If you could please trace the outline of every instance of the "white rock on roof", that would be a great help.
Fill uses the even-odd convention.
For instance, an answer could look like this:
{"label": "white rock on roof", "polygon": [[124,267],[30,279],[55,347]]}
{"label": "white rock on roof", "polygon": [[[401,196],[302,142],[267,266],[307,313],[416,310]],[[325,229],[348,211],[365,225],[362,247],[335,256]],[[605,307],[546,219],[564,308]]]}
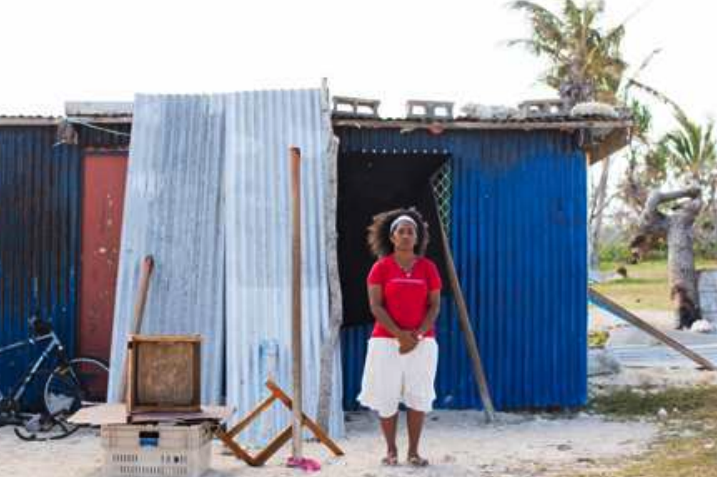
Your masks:
{"label": "white rock on roof", "polygon": [[519,119],[523,117],[523,114],[518,109],[510,107],[498,105],[487,105],[475,103],[467,103],[461,108],[461,112],[466,116],[473,119],[490,120],[496,120]]}
{"label": "white rock on roof", "polygon": [[597,102],[586,102],[577,104],[570,110],[570,115],[579,117],[586,116],[597,116],[615,118],[621,117],[619,111],[613,106],[609,104]]}

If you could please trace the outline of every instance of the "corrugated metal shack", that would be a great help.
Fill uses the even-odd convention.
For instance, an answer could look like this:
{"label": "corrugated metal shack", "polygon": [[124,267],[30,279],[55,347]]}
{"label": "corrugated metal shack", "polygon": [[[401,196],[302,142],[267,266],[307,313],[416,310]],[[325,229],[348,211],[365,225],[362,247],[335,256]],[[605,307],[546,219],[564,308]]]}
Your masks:
{"label": "corrugated metal shack", "polygon": [[[93,336],[103,331],[81,326],[79,296],[82,240],[83,166],[87,155],[126,151],[129,141],[129,124],[113,124],[112,128],[124,134],[110,134],[99,129],[71,125],[65,119],[49,117],[0,117],[0,346],[27,338],[27,320],[34,309],[44,318],[50,319],[72,355],[84,345],[92,349]],[[4,389],[15,383],[32,356],[26,349],[0,356],[0,385]]]}
{"label": "corrugated metal shack", "polygon": [[[609,117],[575,117],[565,113],[539,111],[512,118],[420,118],[392,120],[336,114],[333,128],[340,141],[339,168],[339,253],[342,258],[342,290],[344,294],[345,325],[341,335],[345,409],[356,409],[366,347],[373,324],[368,318],[364,280],[372,261],[365,247],[365,230],[374,213],[396,207],[415,205],[427,216],[434,243],[439,219],[446,228],[495,405],[500,410],[579,406],[585,403],[587,387],[587,163],[625,145],[629,120]],[[443,308],[437,324],[440,352],[436,407],[457,409],[481,406],[456,312],[444,272]],[[434,244],[427,253],[441,264],[442,249]],[[437,197],[436,211],[431,200],[432,193]]]}
{"label": "corrugated metal shack", "polygon": [[[624,145],[629,120],[602,117],[580,118],[543,113],[518,119],[464,119],[419,117],[388,120],[336,112],[333,119],[333,132],[340,139],[338,214],[339,248],[344,314],[341,348],[344,409],[355,409],[366,343],[372,325],[365,302],[365,274],[370,261],[365,245],[365,229],[374,213],[401,205],[415,205],[425,212],[434,231],[439,219],[446,226],[497,408],[502,409],[581,405],[586,399],[586,386],[587,164]],[[67,114],[79,122],[58,142],[58,127],[64,120],[53,118],[7,118],[0,122],[0,332],[0,346],[26,336],[25,324],[31,308],[31,277],[39,277],[39,303],[42,315],[51,317],[71,350],[108,356],[114,303],[117,262],[102,256],[85,275],[98,273],[102,280],[84,281],[90,288],[82,289],[82,268],[98,253],[117,254],[123,197],[99,207],[100,212],[115,211],[109,228],[104,214],[93,215],[86,183],[96,184],[105,176],[114,186],[124,185],[129,137],[101,130],[130,132],[130,113],[110,114],[105,106],[93,113],[87,104]],[[445,294],[438,329],[441,348],[437,408],[462,408],[480,406],[449,292]],[[14,378],[8,369],[21,369],[22,357],[0,375],[2,386]],[[124,161],[124,167],[102,168],[108,157]],[[428,251],[442,266],[437,239]],[[263,123],[254,117],[251,131],[262,134]],[[438,210],[434,212],[430,192],[438,195]],[[94,195],[99,198],[110,193],[101,189]]]}

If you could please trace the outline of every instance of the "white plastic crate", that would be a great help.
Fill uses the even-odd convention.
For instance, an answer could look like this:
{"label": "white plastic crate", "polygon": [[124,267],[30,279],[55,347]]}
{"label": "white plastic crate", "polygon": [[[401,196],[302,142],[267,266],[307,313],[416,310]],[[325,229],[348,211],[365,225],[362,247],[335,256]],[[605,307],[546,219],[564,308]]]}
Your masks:
{"label": "white plastic crate", "polygon": [[108,477],[199,477],[210,467],[212,432],[209,423],[189,426],[163,425],[129,425],[119,424],[102,426],[101,432],[102,446],[104,450],[104,474]]}

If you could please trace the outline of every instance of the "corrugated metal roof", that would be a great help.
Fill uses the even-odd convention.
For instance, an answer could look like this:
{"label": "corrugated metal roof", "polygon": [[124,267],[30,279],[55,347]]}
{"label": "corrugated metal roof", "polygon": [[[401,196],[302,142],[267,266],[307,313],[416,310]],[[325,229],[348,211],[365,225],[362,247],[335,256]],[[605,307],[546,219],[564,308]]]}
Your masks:
{"label": "corrugated metal roof", "polygon": [[[238,415],[247,414],[267,393],[262,382],[271,374],[288,393],[291,389],[291,245],[289,171],[289,146],[298,146],[302,152],[302,285],[304,410],[315,416],[318,402],[321,345],[327,334],[329,314],[326,240],[326,226],[325,209],[327,205],[328,167],[334,167],[328,154],[329,141],[332,136],[328,107],[319,90],[241,92],[228,98],[227,121],[226,215],[227,219],[227,400],[238,407]],[[260,425],[249,428],[243,436],[255,442],[263,442],[279,433],[289,422],[290,413],[286,409],[276,408],[266,413]],[[335,379],[329,432],[333,435],[343,435],[343,416],[340,402],[341,388],[339,357],[337,352],[334,369]]]}
{"label": "corrugated metal roof", "polygon": [[[451,238],[453,252],[495,404],[500,409],[554,406],[577,406],[585,403],[586,396],[587,271],[586,168],[585,154],[577,146],[574,134],[556,131],[448,131],[436,136],[423,129],[404,134],[395,129],[371,129],[337,128],[343,155],[371,151],[380,154],[409,154],[436,151],[448,154],[452,169]],[[446,296],[438,323],[440,354],[436,406],[446,408],[466,408],[480,405],[468,357],[452,304]],[[359,389],[369,325],[343,329],[344,402],[348,409],[356,407],[355,398]]]}
{"label": "corrugated metal roof", "polygon": [[53,116],[31,115],[0,115],[0,126],[55,126],[61,122],[62,118]]}
{"label": "corrugated metal roof", "polygon": [[224,358],[224,242],[222,182],[224,167],[224,104],[221,96],[152,96],[138,95],[135,102],[135,113],[128,171],[114,321],[110,384],[109,394],[115,400],[119,399],[121,374],[126,352],[126,338],[131,326],[133,306],[137,292],[141,261],[146,254],[154,256],[156,265],[149,291],[142,332],[166,334],[202,334],[202,402],[215,404],[221,398]]}
{"label": "corrugated metal roof", "polygon": [[134,106],[134,102],[102,101],[67,101],[65,104],[65,113],[68,117],[77,116],[97,116],[101,117],[132,116]]}
{"label": "corrugated metal roof", "polygon": [[[27,320],[36,305],[43,319],[50,319],[70,354],[74,354],[77,325],[77,299],[80,199],[80,176],[81,152],[76,146],[55,145],[54,129],[31,127],[0,128],[0,281],[0,347],[28,337]],[[16,381],[27,364],[28,353],[7,353],[0,358],[0,387],[4,390]],[[33,298],[32,283],[36,278],[38,287],[37,302]]]}

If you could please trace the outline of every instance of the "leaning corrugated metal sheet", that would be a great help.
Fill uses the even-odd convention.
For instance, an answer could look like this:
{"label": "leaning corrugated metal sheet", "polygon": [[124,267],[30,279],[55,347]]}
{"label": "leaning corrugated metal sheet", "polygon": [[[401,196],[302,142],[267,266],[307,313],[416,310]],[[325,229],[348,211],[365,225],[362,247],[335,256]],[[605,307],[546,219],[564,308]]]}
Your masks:
{"label": "leaning corrugated metal sheet", "polygon": [[138,285],[141,259],[149,253],[155,257],[156,269],[150,286],[142,333],[180,334],[201,333],[204,338],[202,346],[202,400],[206,403],[218,402],[221,394],[224,350],[224,246],[221,187],[224,159],[224,110],[222,97],[208,96],[140,96],[136,98],[127,183],[120,262],[114,318],[109,398],[118,399],[126,338],[132,322],[132,310]]}
{"label": "leaning corrugated metal sheet", "polygon": [[[317,412],[321,345],[328,331],[329,313],[324,211],[329,167],[328,148],[331,135],[330,118],[320,90],[286,91],[240,93],[229,97],[227,113],[226,183],[227,243],[227,397],[242,416],[268,394],[262,383],[271,375],[287,392],[291,392],[291,243],[288,146],[300,146],[302,153],[302,174],[303,348],[304,408],[311,416]],[[279,433],[289,422],[290,412],[276,406],[262,418],[260,424],[249,429],[241,436],[254,442],[263,442]],[[343,422],[339,357],[337,352],[334,368],[335,372],[329,432],[333,435],[343,435]]]}
{"label": "leaning corrugated metal sheet", "polygon": [[[268,395],[263,383],[271,375],[287,392],[291,392],[290,277],[290,239],[288,147],[292,144],[303,149],[302,225],[303,229],[304,407],[311,415],[317,411],[321,345],[328,331],[328,281],[324,235],[330,119],[320,90],[243,93],[206,98],[188,97],[139,97],[136,102],[128,180],[128,187],[113,340],[112,397],[117,398],[119,375],[139,272],[139,262],[146,253],[156,256],[157,268],[147,303],[144,332],[178,333],[199,332],[205,336],[202,371],[204,402],[214,402],[219,397],[224,359],[222,351],[223,324],[226,319],[226,402],[242,416]],[[291,413],[277,407],[264,415],[259,424],[242,433],[242,441],[260,443],[278,433],[287,422]],[[330,430],[333,435],[343,434],[340,368],[337,351]]]}

